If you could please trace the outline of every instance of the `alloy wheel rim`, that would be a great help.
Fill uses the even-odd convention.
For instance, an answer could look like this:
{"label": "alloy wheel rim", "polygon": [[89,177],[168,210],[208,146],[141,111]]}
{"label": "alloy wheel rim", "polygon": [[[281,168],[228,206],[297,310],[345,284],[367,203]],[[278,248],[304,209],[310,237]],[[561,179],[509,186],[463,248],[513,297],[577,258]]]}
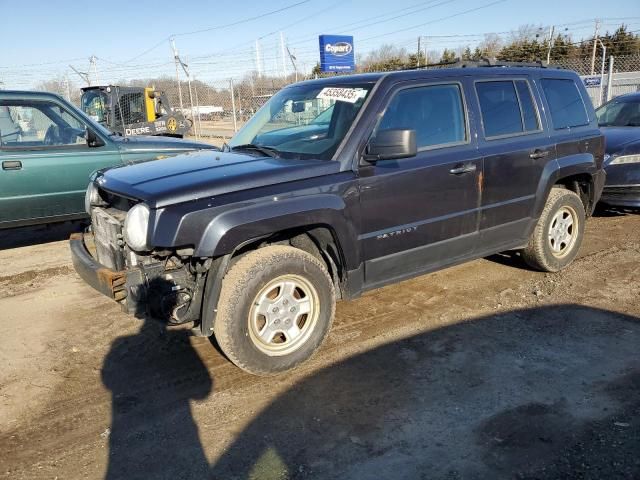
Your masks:
{"label": "alloy wheel rim", "polygon": [[262,352],[270,356],[281,356],[290,354],[299,349],[308,339],[314,330],[319,318],[319,296],[314,286],[306,279],[298,275],[282,275],[268,282],[258,293],[255,297],[249,315],[249,335],[255,346]]}
{"label": "alloy wheel rim", "polygon": [[578,218],[574,209],[567,206],[563,206],[554,215],[549,225],[548,238],[548,243],[552,253],[556,257],[560,258],[566,256],[571,250],[577,238],[578,224]]}

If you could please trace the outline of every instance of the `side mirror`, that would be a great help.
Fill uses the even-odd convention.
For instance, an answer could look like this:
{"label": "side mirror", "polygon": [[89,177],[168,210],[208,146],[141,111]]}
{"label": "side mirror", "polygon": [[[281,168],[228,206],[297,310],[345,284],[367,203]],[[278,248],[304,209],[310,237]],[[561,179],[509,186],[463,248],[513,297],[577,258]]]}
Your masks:
{"label": "side mirror", "polygon": [[292,111],[293,113],[297,113],[304,112],[305,110],[305,103],[301,101],[299,102],[293,102],[292,105]]}
{"label": "side mirror", "polygon": [[374,162],[380,160],[388,160],[412,157],[417,154],[416,135],[415,130],[403,129],[389,129],[376,132],[375,137],[371,138],[367,147],[364,157],[365,161]]}
{"label": "side mirror", "polygon": [[103,140],[91,129],[87,127],[86,134],[86,138],[88,147],[92,148],[104,146],[105,144]]}

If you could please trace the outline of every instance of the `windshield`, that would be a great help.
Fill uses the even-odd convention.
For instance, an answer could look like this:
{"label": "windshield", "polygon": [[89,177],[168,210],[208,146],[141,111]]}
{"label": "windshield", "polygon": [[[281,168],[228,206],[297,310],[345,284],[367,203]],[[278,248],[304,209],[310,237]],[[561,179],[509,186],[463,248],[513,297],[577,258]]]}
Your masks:
{"label": "windshield", "polygon": [[625,101],[618,101],[614,100],[602,106],[596,110],[599,126],[617,126],[621,127],[626,126],[640,126],[640,101],[635,100]]}
{"label": "windshield", "polygon": [[68,108],[78,117],[95,131],[107,136],[113,135],[113,133],[102,125],[89,116],[81,109],[70,103],[68,103]]}
{"label": "windshield", "polygon": [[107,97],[105,93],[99,90],[89,90],[84,92],[81,99],[81,108],[87,115],[97,122],[104,124],[106,123]]}
{"label": "windshield", "polygon": [[283,89],[272,97],[266,103],[232,139],[229,143],[229,147],[240,149],[247,145],[269,147],[279,156],[286,158],[313,158],[330,160],[353,123],[372,87],[371,83],[335,86],[321,85],[299,85]]}

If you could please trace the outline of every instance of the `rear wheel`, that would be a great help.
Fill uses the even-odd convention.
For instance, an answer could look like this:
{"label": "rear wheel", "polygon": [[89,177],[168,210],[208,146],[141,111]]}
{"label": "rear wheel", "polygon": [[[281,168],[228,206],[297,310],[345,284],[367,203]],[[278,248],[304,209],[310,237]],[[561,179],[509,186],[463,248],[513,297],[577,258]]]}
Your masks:
{"label": "rear wheel", "polygon": [[324,264],[307,252],[288,246],[269,246],[251,252],[240,258],[230,269],[224,278],[214,328],[215,337],[222,350],[234,364],[251,373],[258,375],[270,375],[290,369],[308,359],[323,341],[331,325],[335,310],[335,298],[333,284]]}
{"label": "rear wheel", "polygon": [[536,269],[549,272],[555,272],[565,267],[573,261],[577,254],[582,241],[586,217],[584,207],[581,200],[576,193],[563,188],[553,187],[550,193],[542,213],[525,249],[522,251],[522,255],[527,264]]}

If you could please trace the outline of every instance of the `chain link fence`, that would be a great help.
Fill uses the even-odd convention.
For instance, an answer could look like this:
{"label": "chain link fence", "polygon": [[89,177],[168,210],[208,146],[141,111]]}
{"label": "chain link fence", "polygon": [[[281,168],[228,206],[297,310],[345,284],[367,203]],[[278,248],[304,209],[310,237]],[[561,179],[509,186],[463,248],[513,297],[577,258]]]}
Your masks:
{"label": "chain link fence", "polygon": [[257,111],[267,100],[286,85],[310,78],[300,75],[280,78],[276,77],[263,77],[252,75],[244,78],[210,82],[195,81],[178,83],[174,80],[167,84],[161,85],[161,89],[165,92],[173,108],[182,112],[192,123],[190,135],[196,138],[201,138],[215,144],[220,145],[233,136]]}
{"label": "chain link fence", "polygon": [[[279,76],[262,76],[254,72],[248,73],[240,78],[236,77],[224,80],[204,81],[194,77],[188,80],[182,75],[179,82],[176,77],[165,75],[153,77],[153,72],[149,72],[149,77],[132,80],[121,80],[116,83],[121,86],[151,87],[155,90],[165,92],[170,107],[183,113],[191,125],[188,135],[193,138],[201,139],[219,145],[231,138],[272,95],[288,84],[314,77],[315,75],[292,74]],[[568,58],[553,62],[556,65],[576,71],[583,79],[593,103],[597,106],[614,97],[626,93],[640,91],[640,55],[614,57],[606,57],[603,64],[601,56],[597,56],[593,62],[591,57]],[[65,81],[53,80],[41,83],[41,88],[57,93],[79,104],[78,88],[71,88],[67,77]],[[442,68],[447,65],[430,65],[426,68]],[[207,72],[198,72],[204,77]]]}
{"label": "chain link fence", "polygon": [[602,57],[596,57],[593,70],[591,70],[591,59],[582,58],[566,60],[558,65],[574,70],[579,73],[585,84],[588,93],[593,103],[597,107],[617,96],[629,93],[640,91],[640,56],[628,56],[614,57],[610,56],[602,61]]}

